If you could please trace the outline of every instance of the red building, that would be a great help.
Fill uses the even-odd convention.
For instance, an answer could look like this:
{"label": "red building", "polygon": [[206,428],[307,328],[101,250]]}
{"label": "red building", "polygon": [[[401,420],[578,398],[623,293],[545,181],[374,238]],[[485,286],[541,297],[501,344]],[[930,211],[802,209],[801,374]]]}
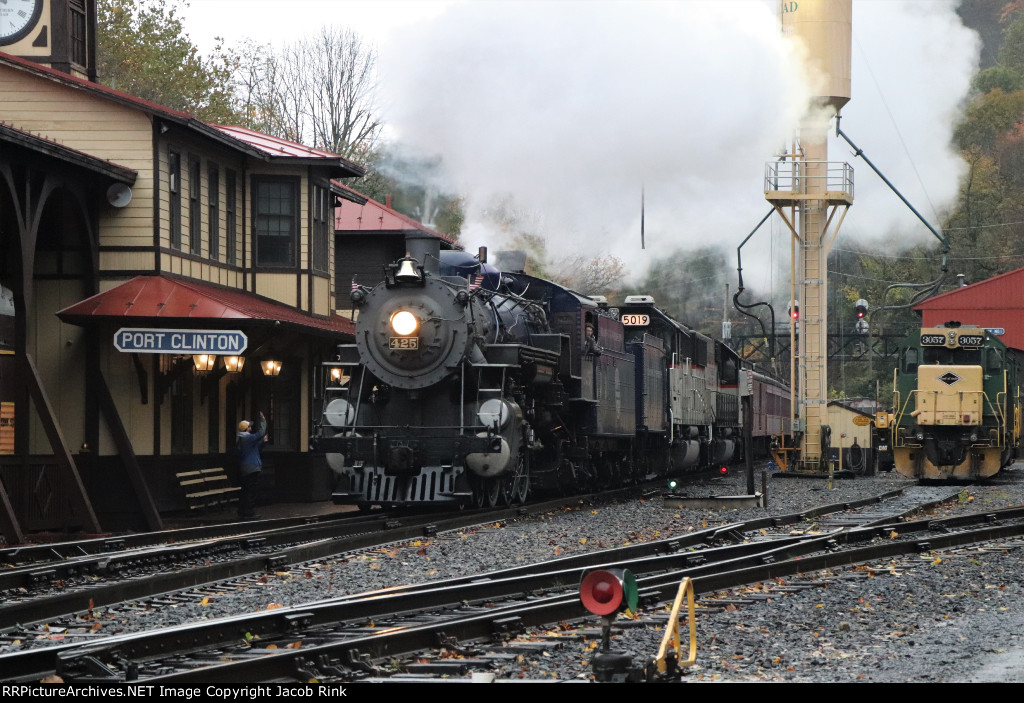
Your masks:
{"label": "red building", "polygon": [[964,324],[974,325],[994,330],[1004,344],[1015,349],[1024,350],[1024,268],[1022,268],[930,298],[914,308],[922,314],[922,327],[933,327],[948,321],[958,321]]}

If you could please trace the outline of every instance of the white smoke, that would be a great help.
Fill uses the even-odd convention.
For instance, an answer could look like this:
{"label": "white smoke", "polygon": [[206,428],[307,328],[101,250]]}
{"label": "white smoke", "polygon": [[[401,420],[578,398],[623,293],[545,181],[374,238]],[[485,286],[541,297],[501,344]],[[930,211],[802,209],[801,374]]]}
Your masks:
{"label": "white smoke", "polygon": [[[725,2],[498,2],[458,2],[382,45],[383,83],[390,97],[387,120],[402,141],[443,157],[454,188],[468,199],[463,240],[467,247],[502,245],[482,212],[500,198],[527,208],[552,253],[616,254],[636,272],[667,251],[716,243],[733,250],[770,208],[763,197],[763,165],[779,153],[804,109],[808,92],[790,47],[782,40],[774,1],[744,0]],[[950,205],[962,166],[949,146],[952,126],[978,57],[976,35],[960,26],[953,0],[854,0],[853,98],[844,110],[843,129],[931,220],[929,201],[939,210]],[[856,169],[857,199],[843,227],[844,236],[872,237],[924,230],[862,161],[857,164],[846,146],[832,145],[831,160],[850,160]],[[744,251],[744,268],[789,261],[788,232],[773,218],[774,237],[761,232]],[[640,187],[646,190],[646,250],[640,251]]]}
{"label": "white smoke", "polygon": [[[843,110],[842,129],[935,228],[954,203],[965,165],[952,145],[952,133],[961,113],[972,77],[978,68],[980,41],[976,33],[964,27],[955,11],[959,0],[903,0],[899,2],[855,0],[853,4],[853,98]],[[845,142],[832,139],[829,158],[849,161],[856,170],[856,200],[843,227],[846,238],[865,242],[880,241],[882,237],[898,246],[938,241]]]}

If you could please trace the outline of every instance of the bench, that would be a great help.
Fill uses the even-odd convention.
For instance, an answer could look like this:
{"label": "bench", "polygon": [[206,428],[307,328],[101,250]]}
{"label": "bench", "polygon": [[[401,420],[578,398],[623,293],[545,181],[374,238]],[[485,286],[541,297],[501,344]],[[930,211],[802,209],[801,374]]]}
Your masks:
{"label": "bench", "polygon": [[241,487],[228,485],[228,479],[223,468],[219,467],[192,471],[188,471],[175,474],[180,486],[184,489],[186,500],[190,509],[202,509],[225,505],[237,501]]}

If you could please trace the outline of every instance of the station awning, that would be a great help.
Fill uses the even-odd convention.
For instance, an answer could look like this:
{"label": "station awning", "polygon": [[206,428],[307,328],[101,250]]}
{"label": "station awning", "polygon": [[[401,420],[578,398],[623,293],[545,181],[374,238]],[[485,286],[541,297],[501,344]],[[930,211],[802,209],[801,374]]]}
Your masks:
{"label": "station awning", "polygon": [[334,314],[327,317],[315,316],[249,293],[161,274],[149,276],[139,276],[108,290],[59,311],[57,315],[63,322],[82,326],[101,321],[147,322],[181,326],[184,322],[200,328],[230,320],[236,323],[248,322],[250,326],[284,326],[300,332],[325,336],[354,335],[354,325],[350,319]]}

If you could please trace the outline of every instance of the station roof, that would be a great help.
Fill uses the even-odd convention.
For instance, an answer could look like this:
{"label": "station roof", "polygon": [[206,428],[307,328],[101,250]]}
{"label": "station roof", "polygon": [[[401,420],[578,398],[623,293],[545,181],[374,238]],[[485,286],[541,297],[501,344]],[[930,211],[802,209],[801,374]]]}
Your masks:
{"label": "station roof", "polygon": [[344,184],[333,182],[332,186],[360,197],[364,202],[357,202],[350,198],[335,209],[335,231],[359,233],[371,231],[403,233],[412,231],[421,232],[440,239],[457,248],[457,242],[452,238],[425,225],[418,221],[395,210],[387,205],[366,197]]}
{"label": "station roof", "polygon": [[285,326],[301,332],[323,335],[354,334],[354,324],[347,318],[334,314],[327,317],[317,317],[245,292],[163,274],[137,277],[57,312],[62,321],[83,326],[100,320],[205,325],[227,321],[238,323],[246,322],[258,326]]}
{"label": "station roof", "polygon": [[167,121],[187,127],[217,142],[265,161],[286,160],[291,163],[313,163],[330,168],[332,177],[347,177],[362,176],[365,172],[363,168],[338,155],[308,147],[241,127],[223,126],[205,122],[188,113],[161,105],[115,89],[55,70],[27,59],[0,52],[0,66],[6,66],[29,73],[50,81],[151,114]]}

